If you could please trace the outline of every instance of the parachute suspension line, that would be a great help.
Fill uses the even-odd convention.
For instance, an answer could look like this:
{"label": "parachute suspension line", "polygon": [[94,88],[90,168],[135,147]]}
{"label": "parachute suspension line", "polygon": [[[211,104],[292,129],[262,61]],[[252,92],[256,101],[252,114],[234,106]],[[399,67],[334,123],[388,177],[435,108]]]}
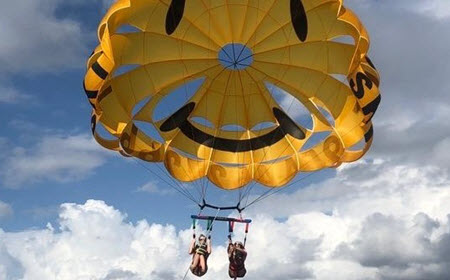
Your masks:
{"label": "parachute suspension line", "polygon": [[208,218],[207,226],[206,237],[207,235],[209,239],[210,238],[213,227],[213,224],[216,219],[217,219],[218,215],[221,210],[219,207],[216,212],[216,214],[213,220],[209,219]]}
{"label": "parachute suspension line", "polygon": [[196,229],[196,225],[197,221],[194,217],[192,220],[192,224],[194,237],[195,238]]}
{"label": "parachute suspension line", "polygon": [[274,191],[270,193],[271,192],[267,191],[262,195],[256,199],[246,206],[247,207],[249,207],[254,204],[267,198],[280,192],[301,181],[306,179],[311,176],[318,174],[319,174],[324,170],[318,170],[320,171],[310,173],[304,177],[298,179],[293,182],[289,183],[289,184],[282,188],[277,189]]}
{"label": "parachute suspension line", "polygon": [[191,264],[190,263],[186,271],[182,280],[185,280],[187,276],[190,269]]}
{"label": "parachute suspension line", "polygon": [[[194,196],[189,190],[187,186],[186,187],[184,183],[178,181],[168,174],[167,173],[167,177],[178,186],[193,199],[196,201],[199,201]],[[166,174],[164,173],[169,171],[163,169],[159,164],[156,164],[157,168],[164,174]]]}
{"label": "parachute suspension line", "polygon": [[[167,177],[178,186],[187,194],[193,199],[196,201],[198,201],[192,194],[184,184],[185,183],[181,183],[173,178],[169,173],[167,176]],[[154,165],[159,169],[163,174],[168,171],[165,171],[158,163]]]}
{"label": "parachute suspension line", "polygon": [[187,191],[182,186],[178,186],[178,187],[173,185],[169,182],[167,181],[157,173],[152,170],[141,163],[136,159],[133,157],[131,158],[139,165],[146,170],[151,173],[155,176],[159,178],[161,181],[165,182],[168,186],[172,188],[179,193],[188,199],[195,203],[198,203],[192,195],[191,193],[185,191]]}
{"label": "parachute suspension line", "polygon": [[245,235],[243,245],[244,243],[244,248],[246,245],[248,232],[249,230],[249,223],[247,223],[245,227]]}

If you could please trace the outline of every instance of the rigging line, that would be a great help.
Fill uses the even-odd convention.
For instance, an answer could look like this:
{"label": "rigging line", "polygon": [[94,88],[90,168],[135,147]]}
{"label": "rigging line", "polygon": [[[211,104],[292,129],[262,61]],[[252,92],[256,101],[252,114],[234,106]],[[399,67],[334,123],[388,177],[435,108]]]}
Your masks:
{"label": "rigging line", "polygon": [[[156,162],[156,166],[161,172],[163,174],[167,177],[173,182],[181,189],[187,194],[195,200],[197,200],[188,189],[188,187],[184,185],[186,184],[180,182],[176,180],[169,174],[167,173],[166,175],[167,170],[165,170],[157,163]],[[185,172],[186,174],[188,173],[184,170]],[[184,166],[183,168],[184,169]]]}
{"label": "rigging line", "polygon": [[139,165],[145,169],[150,172],[164,182],[170,187],[188,199],[197,204],[199,203],[191,196],[181,190],[175,186],[168,182],[164,179],[158,174],[141,163],[136,159],[132,157],[133,160]]}
{"label": "rigging line", "polygon": [[236,65],[240,65],[245,67],[249,67],[250,65],[251,64],[238,63],[240,62],[236,63]]}
{"label": "rigging line", "polygon": [[210,181],[209,182],[209,178],[205,177],[206,181],[205,183],[205,187],[203,199],[207,200],[206,199],[206,196]]}
{"label": "rigging line", "polygon": [[206,234],[207,236],[211,234],[213,226],[214,223],[217,218],[219,213],[221,210],[219,207],[216,212],[216,214],[213,220],[212,220],[210,225],[208,229],[207,230]]}
{"label": "rigging line", "polygon": [[239,54],[236,59],[237,63],[239,63],[241,61],[240,58],[243,52],[246,47],[246,45],[242,45],[242,48],[240,52],[239,53]]}
{"label": "rigging line", "polygon": [[[195,198],[189,190],[187,186],[186,186],[184,182],[182,183],[173,178],[167,171],[167,170],[163,168],[157,163],[156,162],[156,167],[166,176],[173,182],[187,193],[191,195],[191,197]],[[187,174],[186,170],[185,173]]]}
{"label": "rigging line", "polygon": [[[171,187],[175,189],[182,194],[191,200],[198,204],[195,199],[190,192],[186,190],[176,181],[171,177],[170,176],[166,176],[169,177],[175,184],[177,186],[171,184],[162,178],[159,174],[148,168],[140,162],[140,161],[133,157],[131,157],[134,161],[142,167],[156,176],[161,180],[163,181]],[[160,168],[158,164],[156,163],[157,168],[164,174],[164,171]],[[177,187],[175,187],[178,186],[179,189],[177,189]]]}
{"label": "rigging line", "polygon": [[276,189],[274,192],[265,194],[265,195],[256,199],[246,206],[246,207],[250,207],[252,205],[280,192],[285,190],[285,189],[290,187],[297,183],[306,179],[311,176],[321,173],[321,172],[326,169],[323,169],[316,172],[312,172],[309,174],[301,178],[300,178],[289,184],[284,187]]}
{"label": "rigging line", "polygon": [[236,60],[235,45],[233,41],[232,42],[232,47],[233,59],[233,63],[236,64],[237,60]]}
{"label": "rigging line", "polygon": [[224,59],[219,57],[218,60],[228,63],[234,63],[232,61]]}
{"label": "rigging line", "polygon": [[189,271],[190,271],[190,267],[192,263],[190,265],[189,263],[188,269],[186,271],[182,280],[185,280],[187,276]]}
{"label": "rigging line", "polygon": [[[168,174],[164,176],[166,176],[171,179],[171,181],[175,183],[181,190],[188,195],[197,202],[198,200],[192,194],[188,189],[188,188],[179,182],[174,179]],[[159,170],[164,174],[165,174],[164,170],[160,167],[158,163],[156,165]]]}
{"label": "rigging line", "polygon": [[229,55],[224,47],[222,47],[222,49],[225,54],[230,60],[231,61],[233,61],[233,58]]}
{"label": "rigging line", "polygon": [[240,60],[237,61],[237,63],[239,63],[246,60],[247,59],[253,56],[254,54],[253,53],[245,57],[240,59]]}
{"label": "rigging line", "polygon": [[186,193],[190,195],[194,200],[195,198],[185,185],[181,183],[176,180],[169,174],[166,175],[166,173],[162,167],[157,163],[156,164],[157,168],[166,176],[171,179],[172,183],[173,182],[181,189]]}

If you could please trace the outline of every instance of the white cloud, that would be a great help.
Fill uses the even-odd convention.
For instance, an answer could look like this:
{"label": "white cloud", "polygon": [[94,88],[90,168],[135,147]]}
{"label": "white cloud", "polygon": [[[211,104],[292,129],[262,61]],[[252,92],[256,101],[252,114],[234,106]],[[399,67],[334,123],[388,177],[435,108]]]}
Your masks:
{"label": "white cloud", "polygon": [[8,204],[4,202],[0,201],[0,219],[11,216],[13,214],[13,210],[11,206]]}
{"label": "white cloud", "polygon": [[396,10],[415,13],[415,14],[429,17],[441,20],[443,20],[450,16],[450,7],[447,0],[406,0],[384,1],[362,0],[346,0],[345,3],[350,6],[359,5],[365,7],[379,7],[383,9],[389,8],[392,10]]}
{"label": "white cloud", "polygon": [[17,73],[21,72],[30,73],[35,73],[43,71],[54,72],[61,68],[71,68],[81,66],[80,61],[84,61],[83,55],[86,51],[86,43],[80,23],[68,19],[58,18],[55,14],[57,7],[64,1],[58,0],[25,0],[21,1],[9,1],[4,3],[0,13],[0,25],[4,27],[0,31],[0,36],[2,39],[2,43],[0,47],[0,70],[4,73]]}
{"label": "white cloud", "polygon": [[137,191],[142,192],[146,192],[152,194],[154,194],[167,195],[176,193],[172,190],[174,189],[164,188],[162,188],[158,186],[158,183],[154,181],[151,181],[147,183],[138,188]]}
{"label": "white cloud", "polygon": [[[450,201],[450,178],[446,170],[428,166],[417,167],[405,165],[397,165],[385,160],[363,160],[352,164],[346,164],[338,168],[336,177],[317,184],[306,186],[292,194],[277,194],[246,210],[255,213],[271,208],[271,215],[277,217],[286,217],[299,211],[303,212],[318,211],[344,217],[348,216],[352,219],[362,220],[374,213],[404,217],[421,212],[440,219],[446,219],[446,215],[450,212],[450,206],[446,201]],[[301,181],[295,185],[300,188],[303,182]]]}
{"label": "white cloud", "polygon": [[83,178],[92,173],[94,169],[100,166],[105,162],[106,152],[94,141],[90,135],[81,134],[72,136],[61,136],[57,135],[44,137],[34,146],[25,148],[21,147],[14,147],[11,152],[3,161],[3,166],[0,172],[0,176],[5,186],[13,188],[19,187],[27,183],[33,183],[45,180],[52,180],[60,182],[66,182]]}
{"label": "white cloud", "polygon": [[450,16],[450,6],[448,0],[429,0],[425,1],[421,0],[403,0],[401,1],[395,1],[401,3],[396,3],[396,5],[402,5],[403,8],[410,9],[415,12],[419,14],[423,14],[427,16],[434,17],[438,19],[444,19]]}
{"label": "white cloud", "polygon": [[30,98],[30,96],[22,93],[12,87],[8,87],[0,85],[0,103],[13,104],[26,100]]}
{"label": "white cloud", "polygon": [[[434,167],[418,168],[407,166],[396,166],[387,161],[379,160],[374,162],[364,161],[339,168],[337,177],[329,180],[300,189],[289,195],[276,195],[247,210],[246,215],[253,218],[247,245],[249,251],[247,279],[331,279],[335,280],[398,279],[448,279],[450,260],[450,179],[447,173]],[[172,225],[148,224],[145,220],[132,225],[126,221],[126,215],[100,201],[89,200],[85,205],[65,204],[61,206],[59,230],[49,229],[0,234],[0,255],[10,260],[0,266],[0,270],[7,276],[22,271],[23,279],[179,279],[183,277],[190,259],[186,252],[191,233],[189,229],[178,230]],[[204,279],[226,279],[227,267],[225,244],[217,242],[225,237],[226,232],[215,232],[213,253],[209,260],[209,270]],[[243,231],[236,228],[237,239],[242,239]]]}

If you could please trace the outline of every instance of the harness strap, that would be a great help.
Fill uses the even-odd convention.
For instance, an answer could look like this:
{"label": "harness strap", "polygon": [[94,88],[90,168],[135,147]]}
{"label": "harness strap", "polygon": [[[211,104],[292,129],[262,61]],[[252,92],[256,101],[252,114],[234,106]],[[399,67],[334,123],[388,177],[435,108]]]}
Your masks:
{"label": "harness strap", "polygon": [[229,221],[228,226],[229,224],[229,233],[233,233],[234,229],[234,223],[235,225],[234,221]]}

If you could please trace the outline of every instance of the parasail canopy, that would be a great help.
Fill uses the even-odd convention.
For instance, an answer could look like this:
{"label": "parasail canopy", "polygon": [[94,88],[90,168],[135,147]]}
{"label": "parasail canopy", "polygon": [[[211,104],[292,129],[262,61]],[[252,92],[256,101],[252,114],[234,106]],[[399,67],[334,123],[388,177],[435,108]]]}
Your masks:
{"label": "parasail canopy", "polygon": [[[254,181],[270,187],[282,187],[300,172],[308,172],[336,166],[359,159],[368,151],[373,139],[372,118],[380,102],[378,73],[368,57],[369,38],[366,30],[356,15],[344,6],[341,0],[118,0],[111,7],[98,27],[99,44],[88,59],[84,87],[93,109],[91,120],[94,137],[103,147],[150,162],[163,162],[169,173],[178,180],[188,182],[205,177],[222,189],[236,189]],[[269,90],[271,84],[293,96],[306,107],[312,119],[311,127],[303,126],[287,113]],[[182,106],[164,118],[158,118],[155,112],[161,102],[175,92],[184,100]],[[304,148],[313,135],[327,131],[327,137],[310,148]],[[200,84],[189,97],[179,89],[194,81]],[[142,122],[153,126],[161,140],[138,126]],[[110,138],[103,137],[98,131],[100,124],[111,134]]]}

